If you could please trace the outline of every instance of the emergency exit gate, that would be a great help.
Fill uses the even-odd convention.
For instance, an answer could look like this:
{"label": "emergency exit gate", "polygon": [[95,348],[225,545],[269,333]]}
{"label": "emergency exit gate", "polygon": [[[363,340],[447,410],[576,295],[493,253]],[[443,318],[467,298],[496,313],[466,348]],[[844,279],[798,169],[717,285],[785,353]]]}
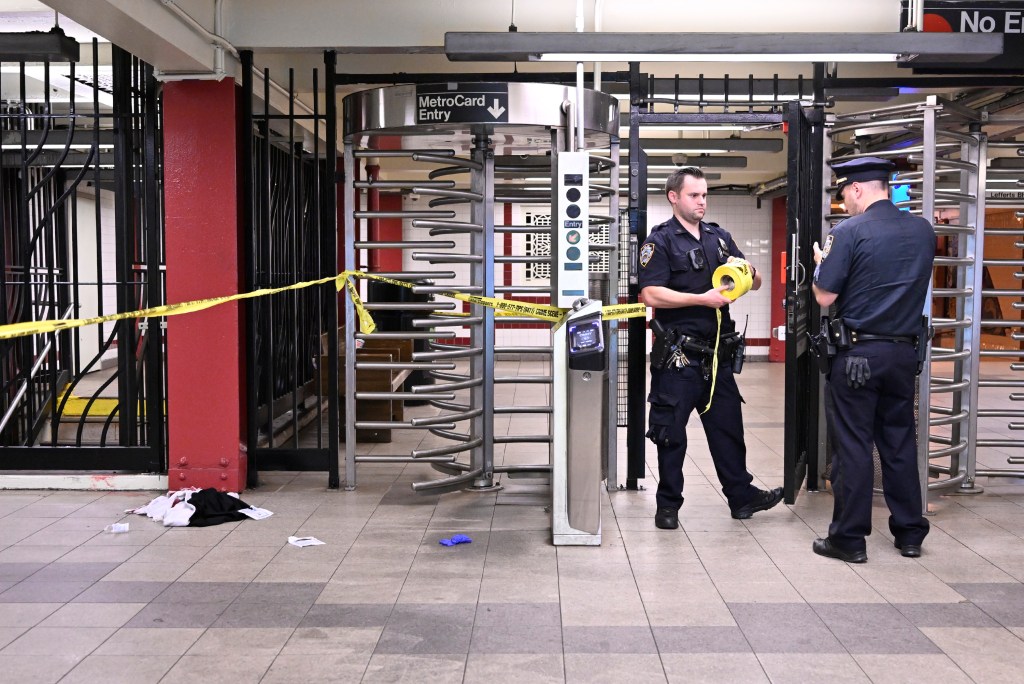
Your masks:
{"label": "emergency exit gate", "polygon": [[[1012,376],[1024,369],[1020,312],[1024,303],[1014,302],[1007,316],[985,312],[985,298],[1024,297],[1021,287],[994,287],[985,270],[1012,269],[1012,279],[1024,280],[1024,252],[1015,258],[985,256],[985,237],[1012,237],[1016,250],[1024,250],[1024,228],[986,228],[985,208],[994,206],[1023,207],[1024,203],[1019,197],[997,198],[1007,181],[1016,185],[1024,176],[1020,168],[993,160],[985,129],[998,119],[932,95],[921,102],[831,117],[823,155],[833,163],[862,156],[905,159],[915,168],[897,170],[890,184],[906,192],[906,198],[895,198],[896,206],[931,219],[937,235],[936,272],[927,310],[935,330],[918,387],[919,447],[923,489],[965,494],[981,492],[976,477],[1024,477],[1024,469],[979,466],[979,455],[992,448],[1010,464],[1024,463],[1024,457],[1012,452],[1024,446],[1024,440],[1006,437],[1024,428],[1024,422],[1011,421],[1001,430],[993,419],[1024,417],[1024,409],[990,408],[985,402],[1008,398],[1012,402],[1024,400],[1024,380]],[[1015,343],[994,349],[982,349],[982,329],[998,331]],[[824,186],[822,222],[827,228],[846,216],[829,213],[831,188]],[[855,135],[858,152],[840,154],[834,150],[841,145],[849,146]],[[983,358],[1006,359],[1009,363],[982,365]],[[999,147],[1011,153],[1021,146],[1003,143]]]}

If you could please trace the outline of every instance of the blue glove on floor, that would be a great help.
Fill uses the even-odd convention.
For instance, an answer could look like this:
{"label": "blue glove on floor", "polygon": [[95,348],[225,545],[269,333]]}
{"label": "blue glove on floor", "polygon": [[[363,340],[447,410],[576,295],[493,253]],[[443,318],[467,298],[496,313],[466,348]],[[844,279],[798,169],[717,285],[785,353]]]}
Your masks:
{"label": "blue glove on floor", "polygon": [[442,545],[447,546],[453,546],[457,544],[466,543],[470,543],[473,541],[468,536],[461,534],[453,535],[451,539],[442,539],[438,542]]}

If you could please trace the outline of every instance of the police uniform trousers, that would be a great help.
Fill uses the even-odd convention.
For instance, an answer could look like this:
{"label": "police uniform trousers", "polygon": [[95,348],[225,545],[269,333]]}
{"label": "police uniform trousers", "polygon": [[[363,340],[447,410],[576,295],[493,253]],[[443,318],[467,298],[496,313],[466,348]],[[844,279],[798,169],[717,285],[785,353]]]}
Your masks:
{"label": "police uniform trousers", "polygon": [[[833,412],[831,425],[835,432],[831,479],[834,496],[834,511],[828,538],[840,549],[853,552],[866,550],[865,537],[870,534],[874,475],[872,445],[877,447],[881,460],[883,493],[890,512],[889,528],[898,544],[920,545],[929,531],[929,524],[923,516],[920,477],[918,469],[914,400],[916,384],[916,351],[910,343],[882,341],[865,341],[837,353],[833,361],[828,383]],[[846,381],[846,359],[850,356],[862,356],[868,360],[871,375],[864,386],[854,389]]]}
{"label": "police uniform trousers", "polygon": [[[651,369],[649,435],[658,447],[659,481],[656,499],[657,507],[679,509],[683,502],[683,464],[687,446],[686,426],[692,411],[704,411],[711,388],[711,378],[705,379],[699,365],[689,365],[681,368]],[[752,476],[747,471],[741,407],[742,400],[729,362],[720,362],[712,404],[708,411],[700,415],[717,475],[731,509],[735,510],[747,504],[759,491],[752,483]]]}

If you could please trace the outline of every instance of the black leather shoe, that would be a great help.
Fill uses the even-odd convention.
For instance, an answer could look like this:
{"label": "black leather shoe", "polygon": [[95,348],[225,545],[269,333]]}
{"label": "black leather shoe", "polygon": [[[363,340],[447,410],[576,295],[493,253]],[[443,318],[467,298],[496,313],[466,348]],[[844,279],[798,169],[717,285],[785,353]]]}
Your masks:
{"label": "black leather shoe", "polygon": [[894,546],[901,551],[901,556],[912,558],[916,558],[921,556],[921,546],[917,544],[902,544],[898,541],[894,541]]}
{"label": "black leather shoe", "polygon": [[678,514],[678,510],[666,507],[658,508],[654,519],[656,527],[662,529],[676,529],[679,527]]}
{"label": "black leather shoe", "polygon": [[741,507],[731,512],[733,519],[747,519],[757,512],[767,510],[778,504],[783,498],[783,488],[779,487],[768,491],[760,490],[753,500]]}
{"label": "black leather shoe", "polygon": [[856,551],[854,552],[844,551],[834,546],[829,538],[818,538],[813,542],[812,547],[813,551],[819,555],[844,561],[850,563],[863,563],[867,561],[867,556],[865,551]]}

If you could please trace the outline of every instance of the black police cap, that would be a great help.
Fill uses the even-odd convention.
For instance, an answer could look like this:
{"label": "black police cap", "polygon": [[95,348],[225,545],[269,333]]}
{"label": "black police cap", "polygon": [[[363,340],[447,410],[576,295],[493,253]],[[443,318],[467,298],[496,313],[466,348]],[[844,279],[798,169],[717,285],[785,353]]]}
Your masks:
{"label": "black police cap", "polygon": [[895,164],[889,160],[877,157],[864,157],[838,163],[832,165],[833,171],[836,175],[835,186],[836,197],[841,199],[844,187],[853,182],[862,182],[876,180],[886,181],[895,168]]}

